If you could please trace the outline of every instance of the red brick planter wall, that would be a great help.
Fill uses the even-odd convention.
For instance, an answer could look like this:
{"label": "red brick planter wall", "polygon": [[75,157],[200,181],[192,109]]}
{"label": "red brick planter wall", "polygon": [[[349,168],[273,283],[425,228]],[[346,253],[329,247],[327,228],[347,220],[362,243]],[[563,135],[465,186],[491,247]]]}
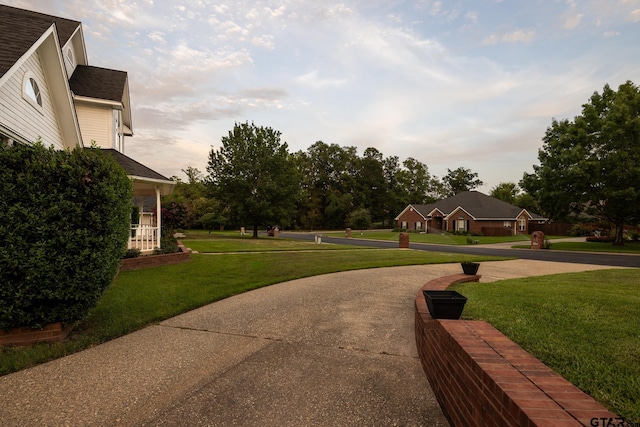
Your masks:
{"label": "red brick planter wall", "polygon": [[186,262],[190,259],[191,249],[185,248],[182,242],[178,241],[178,245],[182,252],[180,252],[169,254],[153,255],[149,255],[132,258],[122,259],[120,263],[120,271],[135,270],[179,263]]}
{"label": "red brick planter wall", "polygon": [[[451,284],[479,280],[480,276],[467,276],[459,274],[433,280],[424,285],[417,294],[415,302],[415,330],[417,347],[422,366],[444,413],[452,426],[578,426],[607,425],[602,418],[615,423],[621,419],[543,364],[510,340],[487,322],[458,320],[434,320],[429,313],[421,290],[428,289],[445,289]],[[599,424],[591,423],[597,417]]]}
{"label": "red brick planter wall", "polygon": [[41,329],[31,329],[26,327],[16,328],[9,331],[0,331],[0,346],[25,346],[34,344],[38,342],[59,342],[65,339],[71,330],[71,326],[65,327],[59,322],[47,325]]}

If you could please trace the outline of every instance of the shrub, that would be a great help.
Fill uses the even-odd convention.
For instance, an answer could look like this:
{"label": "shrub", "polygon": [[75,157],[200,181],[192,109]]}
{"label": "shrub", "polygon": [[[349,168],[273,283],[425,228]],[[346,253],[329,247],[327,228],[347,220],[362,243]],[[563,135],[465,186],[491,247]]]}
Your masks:
{"label": "shrub", "polygon": [[570,235],[571,236],[576,237],[580,237],[587,236],[591,234],[591,230],[590,228],[580,224],[575,224],[571,229],[569,233]]}
{"label": "shrub", "polygon": [[166,254],[179,252],[179,248],[178,245],[177,240],[173,235],[172,231],[163,227],[162,232],[160,243],[160,248],[158,248],[153,252],[156,254]]}
{"label": "shrub", "polygon": [[97,302],[116,274],[128,238],[131,209],[131,184],[124,170],[110,157],[98,150],[77,148],[72,151],[58,151],[38,143],[34,145],[0,146],[0,180],[2,187],[0,198],[0,275],[2,282],[0,289],[0,330],[24,326],[35,328],[54,322],[72,323],[82,319]]}
{"label": "shrub", "polygon": [[368,209],[360,208],[362,209],[357,209],[352,212],[347,220],[353,229],[358,229],[362,230],[367,229],[371,226],[372,221],[371,219],[371,215]]}
{"label": "shrub", "polygon": [[127,249],[123,257],[124,258],[136,258],[140,256],[141,254],[141,250],[137,248],[133,248],[131,249]]}
{"label": "shrub", "polygon": [[613,243],[616,239],[612,236],[589,236],[585,238],[587,242],[596,242],[609,243]]}

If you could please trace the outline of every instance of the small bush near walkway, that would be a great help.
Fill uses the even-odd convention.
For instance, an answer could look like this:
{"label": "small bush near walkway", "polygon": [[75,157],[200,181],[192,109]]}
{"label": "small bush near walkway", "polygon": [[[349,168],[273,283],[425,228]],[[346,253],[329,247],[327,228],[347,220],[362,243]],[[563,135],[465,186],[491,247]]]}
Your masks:
{"label": "small bush near walkway", "polygon": [[38,143],[34,145],[0,146],[0,181],[2,185],[0,197],[0,275],[2,282],[0,289],[0,329],[6,330],[24,326],[35,328],[54,322],[70,324],[84,318],[90,308],[96,305],[104,291],[114,278],[128,238],[131,209],[131,184],[125,172],[115,161],[98,150],[77,148],[71,151],[58,151]]}

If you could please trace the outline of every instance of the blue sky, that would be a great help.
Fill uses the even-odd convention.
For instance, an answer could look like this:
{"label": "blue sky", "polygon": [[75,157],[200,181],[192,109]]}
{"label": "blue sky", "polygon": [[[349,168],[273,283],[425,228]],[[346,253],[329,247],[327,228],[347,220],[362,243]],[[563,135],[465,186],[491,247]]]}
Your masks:
{"label": "blue sky", "polygon": [[430,173],[439,177],[460,166],[473,170],[486,183],[480,190],[488,193],[499,182],[517,181],[536,164],[542,136],[553,118],[574,118],[595,90],[600,92],[606,83],[615,88],[628,80],[640,85],[640,0],[538,0],[466,0],[441,1],[359,0],[329,1],[86,0],[0,0],[6,4],[82,21],[90,64],[128,71],[133,107],[134,137],[127,140],[126,154],[167,176],[184,176],[180,170],[192,165],[205,172],[208,153],[237,122],[250,121],[279,130],[292,151],[305,150],[316,141],[357,147],[360,156],[366,147],[376,147],[384,156],[413,157],[428,165]]}

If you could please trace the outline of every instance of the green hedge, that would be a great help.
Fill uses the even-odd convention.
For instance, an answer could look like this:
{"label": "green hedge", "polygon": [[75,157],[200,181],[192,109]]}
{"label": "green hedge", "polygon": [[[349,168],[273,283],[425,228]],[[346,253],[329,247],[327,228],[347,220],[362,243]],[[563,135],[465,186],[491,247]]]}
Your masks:
{"label": "green hedge", "polygon": [[128,239],[132,195],[131,184],[125,172],[115,161],[100,150],[78,148],[71,151],[61,151],[45,147],[39,143],[34,145],[0,146],[0,180],[2,184],[0,203],[0,330],[26,326],[35,328],[53,322],[73,323],[83,318],[96,303],[115,276]]}

